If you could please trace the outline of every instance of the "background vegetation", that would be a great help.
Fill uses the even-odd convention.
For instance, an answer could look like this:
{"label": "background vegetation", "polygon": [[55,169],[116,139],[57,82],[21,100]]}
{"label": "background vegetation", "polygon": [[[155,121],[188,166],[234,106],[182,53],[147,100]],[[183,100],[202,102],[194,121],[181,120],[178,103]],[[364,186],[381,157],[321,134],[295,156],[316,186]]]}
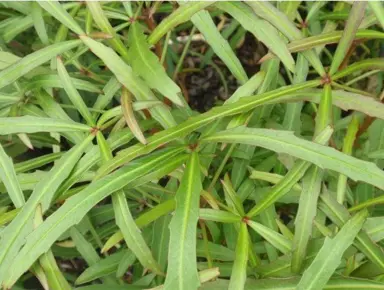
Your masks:
{"label": "background vegetation", "polygon": [[383,46],[384,8],[381,2],[160,2],[15,2],[0,2],[0,180],[0,285],[5,289],[200,289],[384,289],[384,206],[384,163]]}

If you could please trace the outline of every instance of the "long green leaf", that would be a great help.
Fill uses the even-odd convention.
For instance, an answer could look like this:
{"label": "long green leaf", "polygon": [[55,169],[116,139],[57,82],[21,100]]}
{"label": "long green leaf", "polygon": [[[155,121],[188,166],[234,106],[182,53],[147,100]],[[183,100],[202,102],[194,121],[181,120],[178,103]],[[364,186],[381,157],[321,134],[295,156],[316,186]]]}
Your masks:
{"label": "long green leaf", "polygon": [[312,263],[303,274],[302,278],[297,286],[297,290],[305,290],[309,289],[317,290],[322,290],[340,263],[343,254],[346,250],[353,242],[354,239],[361,229],[368,215],[368,211],[361,211],[350,219],[342,228],[338,234],[333,239],[326,238],[323,246]]}
{"label": "long green leaf", "polygon": [[291,132],[274,130],[262,129],[239,127],[214,134],[203,139],[206,142],[213,142],[236,143],[246,144],[263,147],[276,152],[283,153],[308,161],[324,169],[330,169],[344,174],[354,180],[360,180],[373,185],[384,190],[384,174],[375,164],[358,159],[342,153],[332,148],[328,147],[296,137]]}
{"label": "long green leaf", "polygon": [[317,200],[320,192],[323,175],[323,170],[316,166],[313,166],[306,174],[303,179],[303,188],[300,196],[298,212],[295,219],[295,231],[293,243],[293,247],[291,267],[294,273],[298,273],[301,269],[306,256],[308,243],[312,233],[313,221],[316,215],[317,204]]}
{"label": "long green leaf", "polygon": [[[247,279],[244,290],[256,290],[254,289],[263,290],[297,290],[297,285],[299,281],[300,277],[290,278],[283,279]],[[384,287],[384,283],[377,281],[364,279],[348,278],[332,278],[323,289],[326,290],[333,290],[348,289],[361,290],[380,289]],[[227,290],[229,284],[228,280],[219,279],[213,282],[205,283],[199,290]]]}
{"label": "long green leaf", "polygon": [[[21,84],[23,90],[27,91],[35,89],[40,87],[47,88],[63,88],[63,84],[57,74],[44,74],[42,75],[37,75],[33,77],[26,82]],[[71,77],[70,80],[76,89],[81,90],[98,93],[100,92],[100,89],[94,84],[88,81],[76,78]]]}
{"label": "long green leaf", "polygon": [[332,75],[337,71],[340,65],[343,61],[354,39],[357,30],[360,24],[363,19],[365,13],[365,9],[368,3],[364,1],[357,1],[353,3],[351,11],[349,12],[349,16],[342,36],[340,40],[335,53],[333,59],[331,66],[329,70],[329,74]]}
{"label": "long green leaf", "polygon": [[87,1],[87,7],[91,14],[93,19],[99,28],[104,32],[109,34],[113,38],[108,39],[108,43],[118,52],[119,52],[122,57],[125,61],[128,61],[128,51],[124,44],[119,37],[111,25],[107,17],[106,16],[105,12],[102,8],[102,3],[95,1]]}
{"label": "long green leaf", "polygon": [[[341,227],[351,218],[346,208],[337,202],[336,198],[333,198],[328,192],[323,192],[320,196],[321,200],[318,205],[319,207],[331,220],[334,223],[339,227]],[[354,245],[370,260],[377,265],[380,269],[384,269],[384,253],[380,247],[376,245],[363,229],[357,236]]]}
{"label": "long green leaf", "polygon": [[[129,209],[128,203],[125,196],[124,191],[120,190],[112,194],[112,201],[115,214],[116,223],[120,229],[128,246],[136,256],[143,266],[153,271],[158,274],[162,274],[160,267],[153,257],[151,252],[147,245],[136,224]],[[113,157],[110,149],[102,134],[98,131],[97,138],[99,147],[104,160],[106,161]]]}
{"label": "long green leaf", "polygon": [[188,162],[179,188],[175,196],[176,204],[175,212],[170,224],[170,237],[167,275],[165,281],[165,289],[196,289],[200,284],[197,271],[196,250],[196,230],[198,218],[199,202],[200,194],[202,187],[200,176],[200,168],[199,157],[197,153],[193,151]]}
{"label": "long green leaf", "polygon": [[91,114],[79,93],[72,82],[66,69],[60,57],[57,57],[57,69],[59,77],[63,85],[63,87],[68,96],[72,103],[83,117],[90,127],[91,126],[95,126],[95,122]]}
{"label": "long green leaf", "polygon": [[[118,170],[112,174],[105,177],[91,184],[83,190],[74,196],[68,199],[65,203],[28,237],[25,245],[14,260],[16,267],[9,267],[9,273],[4,284],[6,287],[10,287],[33,263],[48,248],[68,229],[72,226],[79,223],[90,209],[104,198],[114,192],[121,189],[139,177],[145,176],[157,167],[161,166],[180,151],[180,149],[174,149],[167,152],[162,152],[142,158],[140,161],[134,162],[127,166]],[[171,171],[181,165],[175,164]]]}
{"label": "long green leaf", "polygon": [[192,16],[199,11],[205,8],[214,3],[209,1],[201,1],[197,2],[192,2],[185,5],[181,6],[170,15],[161,22],[151,34],[148,39],[149,44],[156,44],[167,32],[171,30],[178,25],[187,21],[189,21]]}
{"label": "long green leaf", "polygon": [[7,190],[8,194],[16,208],[19,208],[23,206],[25,202],[25,198],[20,186],[19,182],[18,182],[14,166],[12,160],[5,152],[2,146],[0,144],[0,178],[5,185]]}
{"label": "long green leaf", "polygon": [[380,23],[382,27],[383,30],[384,28],[384,8],[381,2],[377,1],[371,1],[367,4],[369,4],[377,19]]}
{"label": "long green leaf", "polygon": [[75,284],[77,285],[86,283],[114,273],[116,270],[120,262],[128,250],[123,250],[98,261],[89,267],[76,279]]}
{"label": "long green leaf", "polygon": [[25,133],[48,132],[72,132],[81,131],[90,132],[91,129],[92,128],[84,124],[78,123],[71,121],[66,121],[58,119],[25,116],[21,117],[14,117],[0,118],[0,135],[3,135],[19,133]]}
{"label": "long green leaf", "polygon": [[236,254],[235,259],[232,270],[230,281],[228,287],[229,290],[240,290],[244,289],[244,285],[246,280],[247,272],[248,255],[249,247],[249,243],[248,232],[246,223],[241,223],[240,226],[238,237],[236,245]]}
{"label": "long green leaf", "polygon": [[257,39],[265,44],[285,65],[289,70],[294,71],[294,61],[288,49],[286,44],[279,35],[276,29],[268,22],[257,17],[246,4],[239,2],[223,2],[225,1],[215,4],[218,8],[228,13],[236,19],[242,26],[253,34]]}
{"label": "long green leaf", "polygon": [[[25,241],[25,237],[32,231],[31,223],[37,207],[41,204],[44,213],[49,207],[54,194],[57,189],[63,181],[69,174],[79,159],[81,155],[94,137],[92,134],[81,143],[71,149],[58,161],[45,178],[36,185],[29,199],[15,218],[3,231],[2,246],[0,250],[0,280],[6,277],[5,273],[10,270],[9,264],[16,255],[18,251]],[[37,256],[36,258],[31,264],[38,258]]]}
{"label": "long green leaf", "polygon": [[190,117],[187,121],[183,122],[172,128],[159,132],[154,136],[147,139],[148,144],[144,146],[140,144],[132,146],[130,148],[120,152],[117,156],[100,168],[99,175],[103,175],[122,165],[136,157],[150,152],[160,146],[194,131],[195,130],[213,121],[223,117],[246,112],[260,105],[270,102],[277,102],[277,100],[285,95],[301,89],[315,87],[320,84],[320,81],[310,81],[305,83],[284,87],[279,89],[254,96],[241,98],[240,100],[232,104],[214,108],[207,112],[194,117]]}
{"label": "long green leaf", "polygon": [[73,18],[63,7],[60,3],[59,1],[53,0],[51,1],[42,1],[37,3],[51,15],[61,22],[64,25],[70,29],[74,32],[79,35],[84,34],[84,32],[79,25]]}
{"label": "long green leaf", "polygon": [[[150,88],[138,77],[134,74],[130,66],[125,63],[113,50],[94,40],[84,35],[80,36],[80,38],[92,51],[95,54],[99,57],[114,74],[119,81],[127,88],[131,91],[134,96],[139,100],[157,100]],[[169,110],[164,106],[158,106],[150,109],[150,111],[155,119],[159,121],[164,128],[174,127],[176,124]]]}
{"label": "long green leaf", "polygon": [[220,33],[217,29],[210,15],[207,11],[200,11],[192,16],[191,19],[192,22],[204,36],[206,40],[218,57],[225,63],[228,68],[240,83],[245,83],[248,79],[247,75],[239,60],[235,54],[227,41]]}
{"label": "long green leaf", "polygon": [[[254,2],[250,1],[252,2],[247,2],[247,6],[248,4],[258,16],[266,20],[276,27],[279,31],[283,33],[290,41],[299,39],[303,38],[302,34],[288,18],[285,14],[268,2]],[[323,76],[325,73],[324,67],[318,57],[313,50],[303,52],[303,54],[308,60],[320,76]]]}
{"label": "long green leaf", "polygon": [[250,220],[246,223],[254,230],[266,240],[273,246],[285,254],[291,252],[292,248],[292,242],[287,238],[262,224]]}
{"label": "long green leaf", "polygon": [[28,55],[16,62],[6,68],[0,72],[0,89],[12,83],[32,70],[37,67],[48,61],[57,55],[67,51],[78,46],[82,42],[79,40],[72,40],[68,41],[54,44],[32,53]]}
{"label": "long green leaf", "polygon": [[[372,98],[356,93],[349,92],[341,90],[332,90],[332,104],[346,111],[351,110],[358,111],[373,117],[384,119],[384,104]],[[286,95],[284,101],[292,102],[303,101],[309,101],[317,103],[320,103],[321,97],[323,90],[310,90],[304,93],[300,92],[295,93],[291,95]]]}
{"label": "long green leaf", "polygon": [[[310,49],[315,48],[321,48],[323,45],[328,44],[337,43],[341,38],[343,31],[335,31],[331,32],[328,32],[320,34],[289,42],[287,46],[290,53],[299,52]],[[359,29],[356,33],[355,38],[356,40],[367,39],[384,39],[384,33],[378,31],[372,30]],[[272,53],[269,53],[263,57],[259,62],[263,62],[274,57]],[[373,0],[372,3],[376,3]]]}
{"label": "long green leaf", "polygon": [[163,66],[160,63],[158,58],[154,53],[150,51],[149,46],[144,36],[142,29],[139,24],[133,23],[130,28],[128,36],[129,48],[129,55],[130,63],[134,72],[141,76],[150,87],[157,90],[163,95],[179,106],[183,106],[184,104],[181,99],[181,90],[166,73]]}

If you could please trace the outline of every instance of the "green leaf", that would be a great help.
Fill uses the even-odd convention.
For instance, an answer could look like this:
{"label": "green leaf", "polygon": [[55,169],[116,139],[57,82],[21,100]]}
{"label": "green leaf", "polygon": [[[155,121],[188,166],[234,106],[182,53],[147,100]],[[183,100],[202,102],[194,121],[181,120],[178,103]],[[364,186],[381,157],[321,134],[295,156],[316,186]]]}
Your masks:
{"label": "green leaf", "polygon": [[[141,228],[153,222],[160,217],[169,213],[175,209],[175,203],[174,199],[171,199],[164,202],[163,202],[149,210],[137,218],[135,221],[138,227]],[[122,233],[119,231],[112,236],[111,236],[105,244],[101,251],[102,252],[110,251],[109,250],[123,239]]]}
{"label": "green leaf", "polygon": [[161,65],[157,56],[151,51],[143,33],[142,29],[138,23],[132,23],[129,30],[128,38],[130,63],[134,72],[141,76],[152,89],[155,89],[174,103],[180,106],[185,106],[181,98],[181,90],[177,85],[166,73],[163,66]]}
{"label": "green leaf", "polygon": [[384,29],[384,8],[381,2],[377,1],[370,1],[368,4],[371,8],[377,19],[380,23],[383,29]]}
{"label": "green leaf", "polygon": [[[116,92],[120,89],[121,85],[115,77],[111,77],[110,79],[104,87],[102,91],[103,93],[98,96],[93,106],[93,109],[103,110],[112,100]],[[97,115],[99,114],[94,114]]]}
{"label": "green leaf", "polygon": [[330,147],[328,147],[296,137],[291,132],[274,130],[239,127],[228,130],[219,132],[203,139],[204,142],[212,142],[235,143],[247,144],[256,146],[260,146],[279,153],[285,153],[290,155],[310,162],[324,169],[334,170],[343,174],[354,180],[361,180],[384,190],[384,174],[375,164],[352,157],[342,153]]}
{"label": "green leaf", "polygon": [[266,240],[274,247],[278,249],[280,251],[285,254],[290,253],[292,249],[292,241],[280,234],[266,226],[262,224],[255,222],[251,220],[247,220],[247,224],[254,230]]}
{"label": "green leaf", "polygon": [[0,144],[0,177],[3,183],[5,184],[8,194],[16,208],[20,208],[24,205],[25,201],[24,195],[22,191],[16,175],[15,169],[11,158],[6,154],[2,146]]}
{"label": "green leaf", "polygon": [[244,28],[252,33],[255,37],[269,48],[285,65],[289,70],[294,71],[294,61],[288,49],[286,44],[283,40],[279,35],[276,29],[268,22],[257,17],[247,5],[243,3],[239,2],[223,2],[225,1],[215,4],[218,8],[228,13],[238,21]]}
{"label": "green leaf", "polygon": [[245,97],[234,103],[219,107],[217,107],[207,112],[194,117],[190,117],[188,120],[181,123],[174,127],[162,131],[147,139],[148,144],[144,146],[140,144],[132,146],[126,150],[120,151],[118,155],[99,169],[98,176],[103,175],[128,162],[134,158],[150,152],[158,147],[185,135],[188,134],[209,123],[220,118],[246,112],[256,107],[269,102],[278,102],[278,99],[292,92],[302,89],[314,87],[320,84],[320,81],[315,80],[295,85],[289,86],[254,96]]}
{"label": "green leaf", "polygon": [[299,273],[307,255],[307,248],[309,240],[312,235],[312,229],[317,210],[317,200],[321,189],[321,185],[323,177],[323,170],[316,166],[313,166],[305,175],[303,179],[303,188],[300,196],[298,212],[295,219],[295,231],[293,243],[292,261],[291,264],[292,272]]}
{"label": "green leaf", "polygon": [[364,16],[367,3],[363,1],[353,2],[352,8],[349,13],[348,19],[345,26],[343,33],[338,45],[335,53],[333,59],[329,72],[331,76],[336,72],[343,61],[355,37],[356,32]]}
{"label": "green leaf", "polygon": [[[273,184],[276,184],[281,181],[284,177],[284,176],[278,174],[261,171],[254,170],[253,168],[249,168],[251,174],[250,174],[249,178],[261,180],[269,182]],[[302,192],[302,188],[299,184],[295,184],[293,187],[294,190]]]}
{"label": "green leaf", "polygon": [[[206,269],[201,271],[198,273],[200,282],[202,284],[208,281],[212,280],[216,278],[220,275],[220,273],[218,268],[209,268],[211,269]],[[165,285],[161,285],[154,288],[148,289],[149,290],[158,290],[165,289]]]}
{"label": "green leaf", "polygon": [[137,139],[139,141],[143,144],[147,143],[145,138],[135,117],[133,110],[131,93],[124,87],[122,90],[121,101],[121,109],[123,112],[124,118],[128,126]]}
{"label": "green leaf", "polygon": [[[334,31],[330,32],[327,32],[320,34],[307,37],[302,39],[290,41],[287,46],[290,53],[299,52],[314,48],[321,48],[323,45],[335,43],[339,42],[344,31]],[[384,39],[384,33],[378,31],[370,30],[360,29],[356,31],[355,40],[368,39]],[[272,53],[269,53],[263,57],[259,62],[261,63],[265,61],[274,57]]]}
{"label": "green leaf", "polygon": [[236,253],[235,260],[233,266],[231,275],[229,285],[227,289],[232,290],[240,290],[245,289],[244,286],[246,280],[247,272],[248,253],[249,249],[249,243],[248,232],[246,223],[241,223],[240,225],[238,237],[236,245]]}
{"label": "green leaf", "polygon": [[[331,220],[334,223],[339,227],[341,227],[350,219],[350,215],[346,209],[342,205],[338,203],[336,199],[332,197],[329,193],[323,192],[320,196],[320,200],[318,205],[319,209],[325,213]],[[377,246],[363,229],[357,236],[354,244],[367,258],[378,266],[382,269],[384,269],[384,254],[381,247]]]}
{"label": "green leaf", "polygon": [[223,37],[217,29],[210,15],[207,11],[201,11],[194,14],[191,18],[192,22],[203,35],[205,39],[212,48],[218,57],[225,63],[228,68],[240,83],[244,84],[248,79],[247,75],[239,60],[235,54],[227,41]]}
{"label": "green leaf", "polygon": [[242,202],[237,194],[233,188],[229,177],[228,174],[226,174],[222,183],[224,191],[226,202],[233,211],[237,214],[241,216],[244,216],[245,214]]}
{"label": "green leaf", "polygon": [[[291,41],[303,38],[302,34],[288,18],[285,14],[276,8],[268,2],[260,2],[252,1],[247,3],[253,10],[255,14],[271,23],[274,26],[282,33]],[[312,50],[303,52],[303,54],[311,64],[320,76],[324,76],[325,72],[324,68],[318,56],[316,55],[314,50]]]}
{"label": "green leaf", "polygon": [[[161,167],[165,163],[169,162],[169,158],[174,157],[181,149],[175,149],[164,152],[160,152],[143,158],[139,161],[133,162],[128,166],[124,167],[105,177],[91,184],[74,196],[68,199],[63,206],[62,206],[50,216],[27,238],[26,243],[13,262],[19,266],[9,268],[10,271],[3,285],[9,286],[13,285],[18,278],[28,269],[39,256],[43,253],[67,230],[72,226],[79,223],[81,220],[91,208],[107,196],[114,192],[123,188],[136,179],[146,175],[158,167]],[[181,165],[177,164],[172,170]]]}
{"label": "green leaf", "polygon": [[70,230],[70,234],[72,239],[75,244],[76,248],[87,263],[90,267],[91,266],[97,263],[100,259],[100,258],[96,251],[93,247],[91,243],[86,240],[82,234],[76,227],[77,226],[73,226]]}
{"label": "green leaf", "polygon": [[72,103],[76,108],[88,124],[90,126],[95,126],[95,122],[91,114],[79,93],[73,84],[65,67],[60,57],[58,55],[57,60],[57,69],[59,77],[63,85],[63,87],[69,98]]}
{"label": "green leaf", "polygon": [[[115,31],[111,25],[102,7],[102,3],[94,1],[87,1],[87,7],[91,14],[93,19],[97,25],[102,31],[111,35],[111,39],[107,40],[110,45],[122,56],[125,61],[128,61],[129,59],[128,51],[124,44],[119,37],[119,36]],[[128,19],[123,19],[126,20]]]}
{"label": "green leaf", "polygon": [[332,78],[332,81],[334,81],[349,75],[357,71],[370,70],[377,69],[383,72],[384,68],[384,62],[383,58],[372,58],[370,59],[366,59],[361,61],[355,62],[342,70],[335,73]]}
{"label": "green leaf", "polygon": [[[122,84],[131,91],[134,96],[139,100],[157,100],[150,88],[139,78],[134,74],[130,66],[125,63],[121,59],[113,50],[94,40],[86,36],[82,35],[80,38],[92,51],[95,54],[100,58]],[[152,115],[164,128],[168,128],[176,125],[176,124],[169,110],[164,106],[157,106],[149,110]]]}
{"label": "green leaf", "polygon": [[84,32],[79,25],[73,18],[63,7],[60,3],[59,1],[53,0],[52,1],[48,1],[38,2],[39,5],[64,25],[70,29],[74,32],[79,35],[84,34]]}
{"label": "green leaf", "polygon": [[242,218],[242,216],[236,215],[230,212],[219,210],[204,208],[200,208],[199,213],[199,218],[204,220],[220,222],[225,223],[232,223],[241,222]]}
{"label": "green leaf", "polygon": [[323,246],[310,266],[305,271],[297,287],[298,290],[307,290],[305,289],[322,290],[340,263],[343,254],[352,243],[354,239],[361,229],[368,215],[368,211],[361,211],[350,219],[341,229],[335,237],[331,239],[327,237],[326,238]]}
{"label": "green leaf", "polygon": [[214,3],[215,2],[203,1],[197,2],[191,2],[181,6],[165,19],[161,21],[159,25],[154,29],[148,39],[148,44],[156,44],[167,32],[171,30],[178,25],[187,21],[189,21],[192,16],[199,11],[205,8]]}
{"label": "green leaf", "polygon": [[44,21],[41,7],[36,2],[32,2],[31,5],[31,14],[34,24],[35,29],[41,41],[44,45],[48,45],[49,44],[49,40]]}
{"label": "green leaf", "polygon": [[[345,136],[343,145],[342,152],[349,155],[352,155],[352,152],[356,137],[356,135],[359,129],[359,121],[356,116],[353,116],[352,119],[351,123],[349,125]],[[337,194],[337,201],[341,204],[345,203],[344,202],[345,197],[347,188],[347,177],[344,175],[340,174],[338,180],[336,196]]]}
{"label": "green leaf", "polygon": [[114,208],[117,209],[118,206],[120,210],[115,210],[116,219],[116,223],[121,230],[127,245],[137,258],[144,267],[149,269],[158,274],[162,274],[160,267],[154,258],[142,235],[133,218],[128,206],[124,192],[121,191],[114,194],[113,199]]}
{"label": "green leaf", "polygon": [[20,173],[32,170],[33,169],[38,168],[49,163],[56,160],[62,156],[65,152],[56,152],[58,153],[54,153],[46,154],[42,156],[36,158],[32,158],[26,161],[21,162],[14,164],[14,168],[16,173]]}
{"label": "green leaf", "polygon": [[[57,189],[63,181],[69,174],[79,159],[81,155],[92,140],[95,137],[91,135],[81,143],[75,146],[62,157],[51,170],[46,177],[39,182],[35,187],[29,199],[15,218],[3,231],[2,246],[0,250],[0,277],[5,278],[4,272],[11,270],[8,265],[16,255],[22,245],[24,244],[26,236],[32,231],[31,224],[33,218],[37,207],[41,204],[44,213],[49,207],[54,194]],[[35,260],[31,262],[30,266],[39,257],[37,256]]]}
{"label": "green leaf", "polygon": [[[291,278],[292,277],[284,279],[247,279],[245,286],[245,290],[252,290],[256,289],[265,290],[297,290],[297,284],[300,278],[299,277]],[[365,279],[347,278],[332,278],[323,289],[326,290],[352,289],[361,290],[380,289],[384,284],[381,282],[370,280]],[[217,279],[213,282],[206,283],[199,289],[204,290],[224,290],[228,289],[228,280]]]}
{"label": "green leaf", "polygon": [[66,121],[58,119],[24,116],[22,117],[12,117],[0,118],[0,135],[3,135],[19,133],[25,133],[48,132],[72,132],[81,131],[90,132],[91,128],[84,124],[78,123],[71,121]]}
{"label": "green leaf", "polygon": [[[21,84],[24,91],[32,90],[40,87],[47,88],[63,88],[63,84],[60,79],[58,75],[52,74],[45,74],[41,75],[37,75],[33,77],[26,82]],[[88,81],[76,78],[70,77],[70,81],[76,89],[91,92],[100,93],[100,89],[94,84]]]}
{"label": "green leaf", "polygon": [[120,262],[127,252],[127,249],[122,251],[118,252],[98,261],[89,267],[76,279],[75,284],[77,285],[86,283],[112,274],[115,272]]}
{"label": "green leaf", "polygon": [[18,61],[9,66],[0,72],[0,89],[12,83],[32,70],[43,64],[51,59],[57,55],[67,51],[78,46],[82,42],[79,40],[69,40],[71,41],[62,42],[54,44],[39,50],[28,55],[24,57]]}
{"label": "green leaf", "polygon": [[200,178],[200,167],[198,154],[193,151],[188,162],[179,188],[175,196],[176,204],[176,208],[170,224],[170,237],[167,273],[165,283],[165,289],[196,289],[200,284],[197,271],[196,252],[196,230],[198,218],[200,192],[202,191],[202,186]]}
{"label": "green leaf", "polygon": [[[332,90],[332,104],[346,111],[352,110],[361,112],[370,116],[382,119],[384,119],[384,104],[381,103],[373,98],[369,97],[359,94],[345,91],[341,90]],[[321,90],[311,90],[304,93],[300,92],[295,93],[291,95],[287,95],[284,100],[289,102],[306,101],[306,100],[317,103],[320,103],[321,98],[323,91]]]}
{"label": "green leaf", "polygon": [[[51,250],[49,250],[39,258],[39,262],[46,276],[48,284],[50,289],[57,289],[70,290],[71,288],[68,282],[63,275],[58,266]],[[42,210],[41,205],[37,205],[34,221],[34,227],[39,226],[43,221]]]}
{"label": "green leaf", "polygon": [[253,76],[244,84],[238,88],[236,90],[230,97],[226,102],[228,104],[236,102],[241,98],[245,97],[250,96],[258,89],[263,82],[265,78],[266,74],[264,71],[260,71]]}

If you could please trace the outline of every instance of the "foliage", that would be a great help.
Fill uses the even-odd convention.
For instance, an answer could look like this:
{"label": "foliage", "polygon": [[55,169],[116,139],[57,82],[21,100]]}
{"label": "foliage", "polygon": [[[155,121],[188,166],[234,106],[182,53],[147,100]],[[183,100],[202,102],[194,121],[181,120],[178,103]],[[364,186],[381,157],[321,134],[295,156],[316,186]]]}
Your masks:
{"label": "foliage", "polygon": [[[187,2],[61,2],[55,1],[21,2],[0,2],[0,285],[2,289],[32,289],[38,281],[40,289],[234,289],[384,289],[384,209],[383,205],[384,175],[384,72],[384,5],[379,2]],[[192,76],[206,82],[204,72],[212,70],[223,95],[207,82],[214,99],[207,111],[198,111],[194,103],[206,101],[207,95],[195,97],[191,92],[200,90],[191,82]],[[252,53],[251,65],[245,61],[246,53]]]}

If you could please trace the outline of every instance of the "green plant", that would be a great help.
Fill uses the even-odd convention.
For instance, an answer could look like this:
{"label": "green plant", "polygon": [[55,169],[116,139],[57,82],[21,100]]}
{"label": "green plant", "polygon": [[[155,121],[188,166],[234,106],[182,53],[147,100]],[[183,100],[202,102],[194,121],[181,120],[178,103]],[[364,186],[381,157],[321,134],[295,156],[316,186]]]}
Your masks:
{"label": "green plant", "polygon": [[[5,289],[29,289],[36,277],[44,289],[184,289],[384,289],[383,217],[384,163],[383,46],[384,8],[381,2],[177,2],[0,2],[0,140],[0,285]],[[184,76],[209,67],[213,68],[227,98],[224,104],[218,100],[213,108],[201,113],[191,108]],[[238,48],[247,37],[262,43],[269,52],[261,56],[256,74],[245,70]],[[196,36],[200,39],[197,43],[205,49],[203,53],[194,46]],[[186,58],[195,62],[193,68],[186,68]],[[235,79],[236,89],[231,91],[230,80]]]}

